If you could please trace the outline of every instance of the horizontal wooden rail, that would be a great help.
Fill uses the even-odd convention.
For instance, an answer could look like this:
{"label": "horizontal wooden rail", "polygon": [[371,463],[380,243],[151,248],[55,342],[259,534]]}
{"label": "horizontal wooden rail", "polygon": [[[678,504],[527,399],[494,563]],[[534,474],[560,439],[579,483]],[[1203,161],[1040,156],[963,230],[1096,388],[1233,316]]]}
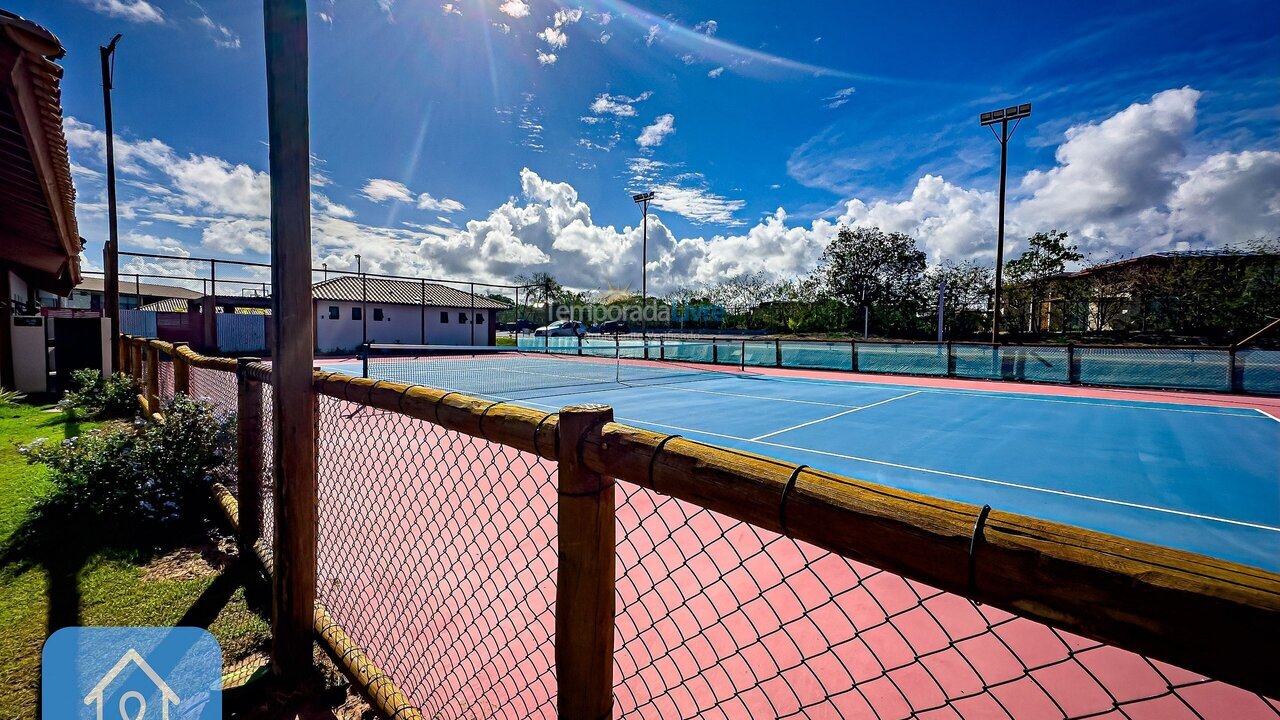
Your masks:
{"label": "horizontal wooden rail", "polygon": [[502,402],[481,400],[458,393],[391,382],[357,378],[340,373],[316,372],[315,391],[328,396],[417,418],[445,428],[535,454],[554,461],[558,456],[558,416]]}
{"label": "horizontal wooden rail", "polygon": [[1280,673],[1258,653],[1280,646],[1280,576],[1257,568],[992,509],[971,558],[970,546],[982,508],[808,469],[793,464],[610,422],[584,442],[584,461],[593,469],[831,551],[845,557],[1081,635],[1188,669],[1272,697],[1280,697]]}
{"label": "horizontal wooden rail", "polygon": [[[425,717],[400,689],[391,677],[378,667],[329,614],[322,604],[317,602],[315,606],[314,630],[324,648],[360,690],[380,716],[394,720],[421,720]],[[239,513],[237,500],[229,490],[220,484],[214,484],[213,489],[214,498],[235,533],[239,535]],[[265,541],[259,540],[254,547],[254,557],[269,578],[273,572],[273,554]]]}

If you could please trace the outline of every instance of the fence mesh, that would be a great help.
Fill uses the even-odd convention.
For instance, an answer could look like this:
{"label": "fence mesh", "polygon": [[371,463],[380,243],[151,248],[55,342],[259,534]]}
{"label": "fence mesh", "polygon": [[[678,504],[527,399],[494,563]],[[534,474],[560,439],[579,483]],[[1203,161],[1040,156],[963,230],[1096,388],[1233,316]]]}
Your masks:
{"label": "fence mesh", "polygon": [[234,372],[199,367],[192,365],[189,369],[189,393],[191,397],[212,403],[220,414],[234,414],[237,406],[237,378]]}
{"label": "fence mesh", "polygon": [[262,458],[259,489],[262,501],[261,514],[261,537],[271,547],[274,543],[274,519],[275,482],[274,465],[274,426],[272,385],[261,383],[261,413]]}
{"label": "fence mesh", "polygon": [[1082,347],[1075,350],[1076,374],[1079,382],[1086,384],[1166,388],[1230,390],[1232,386],[1231,358],[1229,351],[1216,349],[1140,348],[1106,347]]}
{"label": "fence mesh", "polygon": [[161,353],[161,360],[158,365],[159,395],[162,402],[167,402],[173,398],[174,392],[173,365],[171,359],[167,356]]}
{"label": "fence mesh", "polygon": [[[643,341],[661,344],[661,352],[651,358],[700,363],[823,370],[855,370],[867,373],[900,374],[1051,383],[1280,394],[1280,350],[1244,348],[1233,354],[1225,348],[1186,348],[1109,346],[1011,345],[917,342],[778,340],[755,338],[680,337],[654,334]],[[613,345],[617,338],[568,337],[544,338],[519,337],[519,346],[554,353],[593,354],[595,346]],[[628,342],[642,342],[638,336],[622,336]]]}
{"label": "fence mesh", "polygon": [[1236,371],[1239,377],[1239,385],[1245,392],[1268,393],[1280,393],[1280,350],[1272,350],[1249,348],[1237,351],[1236,360]]}
{"label": "fence mesh", "polygon": [[616,717],[1078,718],[1280,718],[1279,705],[1221,683],[1036,623],[841,557],[690,504],[622,483],[618,494],[618,571],[615,709]]}
{"label": "fence mesh", "polygon": [[553,673],[556,546],[556,466],[536,457],[400,415],[320,396],[318,597],[339,624],[430,718],[554,717],[556,686]]}

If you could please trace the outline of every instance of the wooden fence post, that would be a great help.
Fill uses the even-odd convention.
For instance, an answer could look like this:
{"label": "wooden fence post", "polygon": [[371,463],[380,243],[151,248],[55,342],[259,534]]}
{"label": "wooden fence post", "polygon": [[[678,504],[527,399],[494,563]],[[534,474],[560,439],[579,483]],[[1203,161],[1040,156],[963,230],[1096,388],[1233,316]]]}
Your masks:
{"label": "wooden fence post", "polygon": [[130,338],[130,373],[135,380],[139,382],[143,382],[143,360],[141,346],[141,340],[137,338]]}
{"label": "wooden fence post", "polygon": [[559,717],[565,720],[594,720],[611,717],[615,598],[615,481],[588,469],[582,461],[583,438],[600,431],[604,424],[613,420],[613,409],[605,405],[587,404],[563,408],[559,415],[560,447],[558,514],[558,569],[557,574],[555,656]]}
{"label": "wooden fence post", "polygon": [[146,339],[143,346],[146,355],[145,360],[145,393],[147,401],[147,414],[153,414],[159,411],[160,404],[159,383],[159,367],[160,354],[159,349]]}
{"label": "wooden fence post", "polygon": [[248,377],[246,366],[252,362],[257,362],[259,358],[239,358],[237,364],[237,482],[239,510],[239,534],[238,543],[241,558],[253,558],[255,544],[261,535],[262,519],[262,472],[264,464],[262,394],[261,383]]}
{"label": "wooden fence post", "polygon": [[186,359],[180,352],[182,348],[187,347],[188,343],[184,342],[174,343],[173,364],[173,379],[174,385],[173,390],[175,395],[181,393],[189,395],[190,391],[190,367]]}
{"label": "wooden fence post", "polygon": [[271,670],[276,677],[290,683],[306,676],[313,668],[313,632],[316,596],[317,488],[317,401],[312,387],[316,320],[311,288],[311,192],[308,94],[307,0],[263,0],[266,57],[269,160],[271,197],[272,363],[273,472],[275,480]]}

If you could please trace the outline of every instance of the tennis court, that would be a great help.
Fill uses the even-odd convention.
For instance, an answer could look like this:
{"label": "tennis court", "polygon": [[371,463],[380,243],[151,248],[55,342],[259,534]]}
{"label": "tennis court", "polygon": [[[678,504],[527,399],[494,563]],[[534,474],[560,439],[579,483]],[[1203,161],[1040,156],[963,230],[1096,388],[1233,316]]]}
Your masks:
{"label": "tennis court", "polygon": [[1129,394],[1099,389],[991,386],[913,378],[867,380],[864,376],[815,371],[712,367],[675,360],[644,360],[646,348],[626,345],[589,350],[583,355],[510,348],[412,350],[361,360],[320,361],[323,369],[412,384],[421,384],[550,411],[567,405],[590,402],[612,405],[619,421],[918,492],[1061,522],[1278,571],[1280,560],[1280,402],[1268,399],[1158,393]]}

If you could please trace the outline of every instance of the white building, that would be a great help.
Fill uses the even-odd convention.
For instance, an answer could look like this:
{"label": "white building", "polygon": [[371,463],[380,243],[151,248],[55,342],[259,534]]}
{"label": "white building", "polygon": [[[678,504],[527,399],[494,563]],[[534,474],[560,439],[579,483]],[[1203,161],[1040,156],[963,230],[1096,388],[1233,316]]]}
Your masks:
{"label": "white building", "polygon": [[394,343],[472,345],[495,345],[496,313],[509,306],[495,300],[426,281],[398,280],[366,276],[343,276],[318,283],[312,288],[316,314],[316,349],[321,352],[347,352],[356,350],[364,343]]}

